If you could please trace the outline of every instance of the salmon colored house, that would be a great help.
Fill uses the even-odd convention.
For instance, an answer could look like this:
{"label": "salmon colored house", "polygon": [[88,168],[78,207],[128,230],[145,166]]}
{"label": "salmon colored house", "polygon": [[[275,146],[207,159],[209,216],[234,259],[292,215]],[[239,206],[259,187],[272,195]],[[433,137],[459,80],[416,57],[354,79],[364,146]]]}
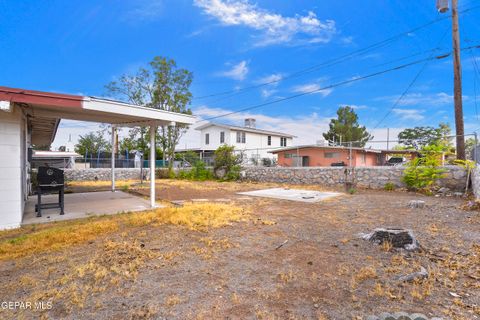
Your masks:
{"label": "salmon colored house", "polygon": [[370,166],[378,166],[385,165],[388,154],[403,152],[402,151],[384,150],[378,150],[366,148],[362,148],[334,146],[304,145],[306,146],[300,146],[278,149],[270,152],[278,155],[278,165],[285,167],[309,167],[341,165],[357,167]]}

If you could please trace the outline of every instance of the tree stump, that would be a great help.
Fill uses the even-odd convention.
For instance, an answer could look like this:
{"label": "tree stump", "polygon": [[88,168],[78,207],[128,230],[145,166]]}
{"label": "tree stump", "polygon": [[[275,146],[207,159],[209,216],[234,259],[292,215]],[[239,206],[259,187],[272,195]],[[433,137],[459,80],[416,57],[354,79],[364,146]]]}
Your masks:
{"label": "tree stump", "polygon": [[378,228],[369,234],[363,236],[364,239],[378,244],[383,244],[384,242],[388,242],[395,248],[402,248],[408,250],[414,250],[418,248],[418,243],[414,236],[412,231],[410,230],[395,228]]}

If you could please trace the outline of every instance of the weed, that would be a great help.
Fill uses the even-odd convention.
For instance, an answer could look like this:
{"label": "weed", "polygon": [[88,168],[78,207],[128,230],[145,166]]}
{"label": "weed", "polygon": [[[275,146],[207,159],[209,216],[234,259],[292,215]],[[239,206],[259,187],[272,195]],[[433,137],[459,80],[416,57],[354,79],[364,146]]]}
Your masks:
{"label": "weed", "polygon": [[391,191],[395,190],[395,184],[391,182],[387,182],[384,186],[384,190],[387,191]]}

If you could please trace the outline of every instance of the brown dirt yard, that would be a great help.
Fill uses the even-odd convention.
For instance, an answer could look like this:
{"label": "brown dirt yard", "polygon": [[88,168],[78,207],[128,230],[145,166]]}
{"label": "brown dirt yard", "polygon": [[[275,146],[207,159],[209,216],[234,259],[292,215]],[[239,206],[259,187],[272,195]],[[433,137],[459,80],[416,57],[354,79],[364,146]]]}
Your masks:
{"label": "brown dirt yard", "polygon": [[[128,213],[82,220],[25,227],[0,233],[0,301],[5,302],[24,302],[15,309],[0,308],[0,319],[40,318],[51,319],[365,319],[367,315],[399,311],[418,312],[447,319],[480,319],[480,212],[462,210],[466,200],[459,198],[437,198],[397,190],[392,192],[365,190],[313,204],[261,198],[237,199],[234,192],[272,187],[272,184],[256,184],[180,181],[157,181],[165,189],[157,194],[161,200],[176,200],[196,198],[232,198],[230,203],[192,203],[180,208],[170,207],[142,213]],[[424,248],[422,252],[407,252],[362,240],[358,235],[377,227],[400,227],[412,229]],[[420,270],[421,265],[428,270],[428,278],[409,283],[399,282],[396,277]],[[408,209],[407,202],[414,199],[426,201],[426,208]],[[148,188],[127,184],[135,193],[148,194]],[[27,302],[44,302],[43,308],[25,306]],[[300,188],[316,189],[315,186],[296,186]]]}

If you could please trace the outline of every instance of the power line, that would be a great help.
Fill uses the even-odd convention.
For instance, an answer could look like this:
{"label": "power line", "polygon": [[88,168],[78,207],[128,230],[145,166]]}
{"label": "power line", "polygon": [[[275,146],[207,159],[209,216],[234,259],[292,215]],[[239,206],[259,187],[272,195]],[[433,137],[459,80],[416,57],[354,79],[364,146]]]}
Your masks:
{"label": "power line", "polygon": [[[437,47],[436,48],[414,53],[410,55],[404,56],[399,58],[376,64],[367,68],[366,70],[375,69],[375,68],[391,64],[395,62],[406,60],[413,57],[421,55],[425,53],[430,53],[439,51],[442,48]],[[221,97],[217,99],[213,100],[208,103],[213,104],[217,102],[222,101],[231,97],[236,96],[243,94],[248,93],[248,91],[242,91],[244,92],[239,92]],[[341,78],[340,75],[339,77],[335,77],[329,80],[335,80]]]}
{"label": "power line", "polygon": [[[283,98],[259,104],[247,107],[220,115],[204,119],[196,122],[198,123],[207,121],[239,113],[250,110],[269,105],[293,99],[325,90],[362,80],[383,74],[394,71],[406,68],[410,66],[414,65],[430,60],[435,60],[447,58],[451,55],[451,52],[444,54],[415,61],[402,65],[384,70],[373,73],[363,76],[354,78],[313,90],[301,93]],[[480,45],[476,45],[461,49],[462,50],[466,50],[476,48],[480,48]]]}
{"label": "power line", "polygon": [[[364,54],[372,50],[380,48],[406,35],[410,34],[427,27],[444,20],[449,19],[452,15],[448,15],[431,21],[407,31],[403,32],[381,41],[333,59],[328,60],[319,64],[300,70],[288,76],[278,79],[261,83],[259,84],[245,87],[235,90],[229,90],[206,95],[192,98],[193,100],[197,100],[229,94],[233,94],[235,95],[245,91],[269,85],[285,80],[298,77],[315,71],[321,68],[335,65],[348,60],[355,56]],[[480,6],[477,6],[468,8],[459,12],[461,14],[480,8]]]}
{"label": "power line", "polygon": [[[399,104],[401,102],[408,92],[413,86],[423,72],[426,68],[430,60],[426,60],[422,67],[415,76],[401,95],[387,112],[378,122],[374,128],[375,129],[379,127],[380,125],[391,113]],[[446,29],[439,41],[437,45],[438,46],[444,38],[446,36],[448,29]],[[433,51],[430,57],[430,58],[433,57]]]}

